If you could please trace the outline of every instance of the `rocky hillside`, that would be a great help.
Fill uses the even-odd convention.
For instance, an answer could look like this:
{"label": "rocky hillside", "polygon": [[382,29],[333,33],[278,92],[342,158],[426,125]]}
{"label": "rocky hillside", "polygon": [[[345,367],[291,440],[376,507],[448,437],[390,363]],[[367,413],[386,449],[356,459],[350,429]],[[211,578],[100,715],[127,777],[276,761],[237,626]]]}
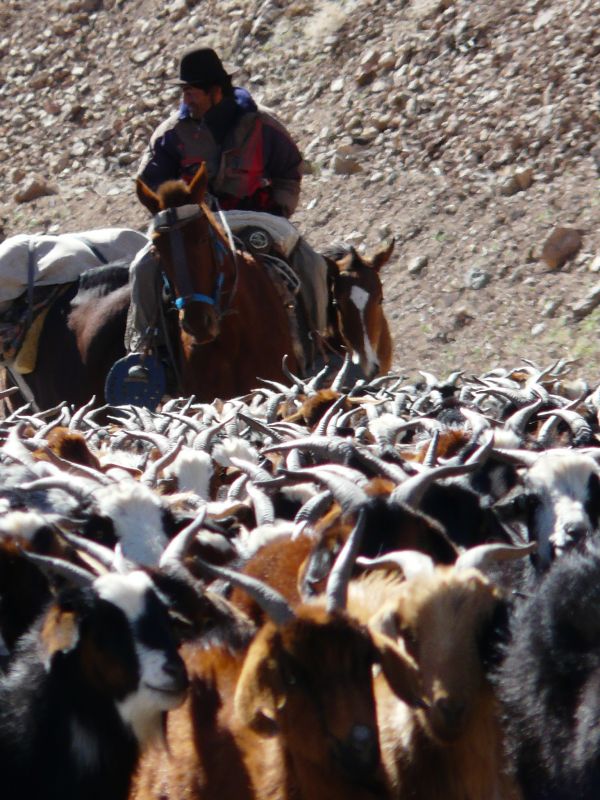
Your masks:
{"label": "rocky hillside", "polygon": [[192,45],[209,44],[218,49],[238,84],[248,86],[257,100],[277,110],[299,142],[310,165],[295,221],[315,247],[346,240],[370,253],[394,236],[397,256],[384,274],[385,301],[396,344],[395,367],[405,376],[420,368],[443,376],[456,368],[478,372],[530,359],[543,367],[560,358],[576,361],[573,371],[593,384],[598,383],[597,329],[600,318],[600,118],[598,2],[594,0],[499,0],[482,3],[463,0],[179,0],[167,4],[151,0],[5,0],[0,7],[0,224],[2,237],[22,232],[63,232],[110,225],[144,227],[147,220],[132,191],[132,176],[153,128],[178,101],[177,90],[167,82],[176,76],[178,53]]}

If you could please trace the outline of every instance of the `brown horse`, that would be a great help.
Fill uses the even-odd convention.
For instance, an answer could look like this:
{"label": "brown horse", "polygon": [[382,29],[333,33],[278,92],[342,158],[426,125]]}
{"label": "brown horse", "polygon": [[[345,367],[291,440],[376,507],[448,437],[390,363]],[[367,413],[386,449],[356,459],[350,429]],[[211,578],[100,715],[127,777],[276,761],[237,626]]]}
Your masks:
{"label": "brown horse", "polygon": [[[138,196],[154,215],[154,238],[164,268],[176,296],[177,311],[169,316],[169,332],[182,382],[176,391],[195,395],[202,401],[239,396],[256,387],[259,379],[287,381],[281,366],[285,355],[290,370],[297,370],[287,311],[265,267],[248,255],[233,249],[226,234],[204,202],[206,175],[202,169],[189,186],[182,182],[169,182],[154,193],[139,182]],[[65,401],[79,407],[95,396],[97,405],[103,404],[105,379],[113,363],[124,355],[123,339],[130,298],[127,266],[111,265],[87,272],[49,311],[40,339],[36,371],[22,377],[41,410]],[[393,244],[369,260],[361,257],[352,249],[329,255],[332,334],[329,349],[339,352],[349,351],[368,379],[389,369],[391,360],[391,339],[382,306],[381,268],[391,256]]]}
{"label": "brown horse", "polygon": [[394,248],[393,239],[389,246],[369,260],[361,257],[353,247],[346,251],[331,251],[326,255],[332,268],[332,303],[335,314],[334,326],[336,331],[333,347],[337,349],[345,349],[353,354],[353,363],[358,364],[368,379],[389,372],[392,360],[392,341],[387,320],[383,308],[383,290],[379,273],[384,264],[388,263]]}
{"label": "brown horse", "polygon": [[167,181],[154,192],[138,179],[137,196],[153,215],[153,242],[159,253],[162,267],[173,290],[179,315],[179,360],[183,392],[205,400],[238,396],[256,387],[258,377],[270,380],[284,381],[283,360],[287,354],[290,369],[297,370],[287,311],[275,285],[263,265],[249,254],[236,250],[204,201],[208,180],[205,169],[201,167],[188,187],[183,181]]}

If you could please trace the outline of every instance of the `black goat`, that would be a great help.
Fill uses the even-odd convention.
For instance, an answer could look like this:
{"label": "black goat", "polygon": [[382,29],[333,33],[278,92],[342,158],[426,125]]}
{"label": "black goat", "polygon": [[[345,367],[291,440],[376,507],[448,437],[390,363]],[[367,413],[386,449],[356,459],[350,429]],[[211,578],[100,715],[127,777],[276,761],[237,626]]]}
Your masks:
{"label": "black goat", "polygon": [[504,708],[505,725],[510,758],[525,800],[595,800],[600,794],[600,552],[567,555],[555,563],[533,596],[521,606],[512,623],[512,639],[497,678],[499,695]]}
{"label": "black goat", "polygon": [[125,800],[140,751],[149,740],[161,734],[162,714],[182,703],[188,683],[184,665],[177,652],[166,605],[160,599],[149,576],[140,570],[125,575],[107,574],[95,579],[80,570],[80,585],[61,591],[26,635],[19,642],[8,674],[0,680],[0,776],[2,800],[29,798],[39,800]]}

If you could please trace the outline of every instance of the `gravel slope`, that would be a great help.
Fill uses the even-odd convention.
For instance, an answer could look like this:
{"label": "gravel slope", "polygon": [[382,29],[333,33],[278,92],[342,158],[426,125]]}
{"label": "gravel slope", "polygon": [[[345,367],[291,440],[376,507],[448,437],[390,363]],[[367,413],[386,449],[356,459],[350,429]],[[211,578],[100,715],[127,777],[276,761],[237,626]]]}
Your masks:
{"label": "gravel slope", "polygon": [[[594,385],[598,382],[597,324],[600,317],[599,70],[598,0],[473,3],[468,0],[337,0],[172,2],[168,5],[149,0],[51,0],[42,6],[31,0],[4,0],[0,9],[0,199],[0,231],[3,237],[26,231],[62,232],[110,225],[145,226],[147,217],[132,193],[132,178],[151,131],[177,101],[177,92],[165,82],[176,75],[177,56],[184,48],[201,43],[215,45],[240,82],[281,115],[301,144],[309,166],[295,222],[316,247],[344,240],[372,252],[394,235],[397,255],[385,271],[385,304],[395,340],[395,369],[406,376],[421,368],[442,376],[456,369],[479,373],[500,366],[512,367],[525,357],[544,367],[559,358],[575,361],[572,372]],[[578,231],[581,246],[563,265],[553,267],[541,258],[544,242],[558,226]]]}

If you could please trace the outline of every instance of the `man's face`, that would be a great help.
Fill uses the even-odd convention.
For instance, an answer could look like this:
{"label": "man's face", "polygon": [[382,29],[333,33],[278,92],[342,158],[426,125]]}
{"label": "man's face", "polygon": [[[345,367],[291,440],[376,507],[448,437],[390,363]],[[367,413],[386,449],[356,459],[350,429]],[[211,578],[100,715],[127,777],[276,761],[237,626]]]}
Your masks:
{"label": "man's face", "polygon": [[215,88],[212,88],[207,91],[190,85],[184,85],[182,89],[183,101],[189,109],[190,116],[195,119],[201,119],[204,115],[216,102],[215,93]]}

